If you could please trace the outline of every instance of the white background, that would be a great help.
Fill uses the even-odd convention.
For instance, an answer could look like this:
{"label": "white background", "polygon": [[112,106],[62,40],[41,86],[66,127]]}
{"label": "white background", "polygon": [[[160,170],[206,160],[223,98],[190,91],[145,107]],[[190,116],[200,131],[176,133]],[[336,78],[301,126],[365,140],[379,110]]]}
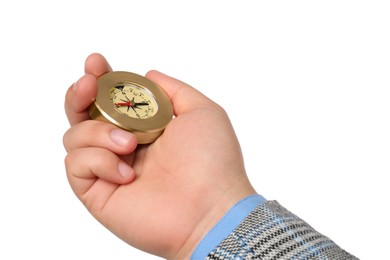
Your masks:
{"label": "white background", "polygon": [[144,74],[151,69],[156,69],[189,83],[223,106],[229,114],[242,146],[248,174],[257,191],[269,199],[275,199],[347,250],[362,259],[383,259],[388,253],[389,215],[390,131],[389,113],[390,109],[390,5],[386,1],[73,1],[1,1],[0,6],[0,111],[1,115],[0,142],[0,259],[159,259],[128,246],[93,219],[73,194],[65,177],[62,137],[68,126],[63,107],[65,90],[83,74],[83,62],[92,51],[104,54],[114,69]]}

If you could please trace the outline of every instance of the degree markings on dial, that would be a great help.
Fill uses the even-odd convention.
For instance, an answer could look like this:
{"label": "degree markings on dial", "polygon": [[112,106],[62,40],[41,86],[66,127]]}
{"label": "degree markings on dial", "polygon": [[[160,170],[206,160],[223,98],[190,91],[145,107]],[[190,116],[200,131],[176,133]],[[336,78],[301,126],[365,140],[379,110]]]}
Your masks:
{"label": "degree markings on dial", "polygon": [[112,89],[110,93],[112,102],[114,103],[116,109],[120,112],[128,116],[141,119],[145,119],[150,117],[155,114],[155,106],[150,96],[144,93],[142,89],[136,86],[134,86],[130,85],[120,85],[116,86]]}

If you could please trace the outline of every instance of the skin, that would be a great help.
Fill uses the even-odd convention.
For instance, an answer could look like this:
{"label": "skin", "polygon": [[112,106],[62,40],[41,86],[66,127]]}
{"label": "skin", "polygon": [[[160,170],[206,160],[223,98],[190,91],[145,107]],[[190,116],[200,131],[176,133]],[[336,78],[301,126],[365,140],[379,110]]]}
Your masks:
{"label": "skin", "polygon": [[240,146],[228,117],[222,108],[198,91],[185,83],[156,71],[150,71],[145,75],[164,89],[172,101],[175,117],[156,141],[149,145],[137,145],[135,136],[110,124],[90,119],[87,109],[96,97],[97,89],[97,77],[112,70],[105,58],[100,54],[94,53],[87,58],[85,64],[85,75],[68,89],[65,100],[65,110],[71,126],[64,136],[63,140],[67,154],[65,161],[68,180],[75,194],[95,218],[120,238],[132,246],[167,259],[188,259],[199,242],[203,237],[235,203],[247,196],[256,193],[246,175]]}

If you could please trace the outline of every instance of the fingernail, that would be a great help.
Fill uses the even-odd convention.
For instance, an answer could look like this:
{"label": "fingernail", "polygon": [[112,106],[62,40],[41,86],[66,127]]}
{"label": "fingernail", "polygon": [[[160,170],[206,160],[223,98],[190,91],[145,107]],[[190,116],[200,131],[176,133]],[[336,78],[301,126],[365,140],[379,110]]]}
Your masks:
{"label": "fingernail", "polygon": [[128,178],[134,174],[134,170],[125,163],[123,162],[119,162],[118,169],[121,176],[125,178]]}
{"label": "fingernail", "polygon": [[73,82],[72,89],[73,91],[77,91],[78,87],[78,82],[77,80],[74,84]]}
{"label": "fingernail", "polygon": [[129,132],[119,129],[115,129],[111,131],[111,138],[116,144],[120,146],[124,146],[128,144],[133,137],[133,135]]}

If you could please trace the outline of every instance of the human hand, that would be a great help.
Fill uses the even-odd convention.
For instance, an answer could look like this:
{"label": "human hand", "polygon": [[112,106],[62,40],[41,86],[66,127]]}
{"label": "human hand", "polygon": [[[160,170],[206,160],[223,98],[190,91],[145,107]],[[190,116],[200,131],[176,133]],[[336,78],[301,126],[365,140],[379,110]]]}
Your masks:
{"label": "human hand", "polygon": [[97,90],[96,78],[112,69],[101,54],[92,54],[87,59],[85,65],[85,75],[70,87],[66,95],[65,108],[71,127],[64,135],[64,146],[68,153],[65,162],[68,179],[72,188],[77,196],[96,219],[124,241],[141,250],[170,259],[178,259],[189,258],[192,252],[203,237],[235,203],[247,196],[255,193],[246,175],[241,150],[228,116],[221,107],[187,84],[156,71],[149,71],[146,76],[164,89],[170,98],[174,108],[175,118],[169,123],[164,132],[154,143],[147,145],[137,145],[135,136],[110,124],[89,119],[88,108],[96,96]]}

